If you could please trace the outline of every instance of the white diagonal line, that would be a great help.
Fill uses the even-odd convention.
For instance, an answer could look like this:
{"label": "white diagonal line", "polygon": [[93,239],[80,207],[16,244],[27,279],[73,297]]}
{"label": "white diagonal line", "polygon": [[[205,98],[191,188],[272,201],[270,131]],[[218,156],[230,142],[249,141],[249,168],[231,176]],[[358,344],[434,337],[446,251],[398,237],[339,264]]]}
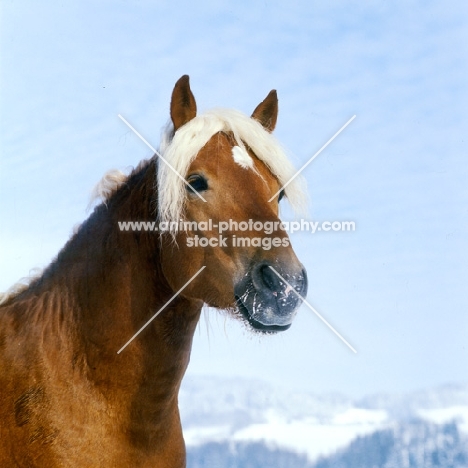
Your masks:
{"label": "white diagonal line", "polygon": [[205,202],[206,202],[203,196],[197,191],[187,182],[185,178],[181,176],[177,170],[151,145],[121,114],[118,114],[118,117],[138,136],[157,156],[177,175],[192,191],[196,193],[197,196]]}
{"label": "white diagonal line", "polygon": [[272,266],[269,266],[273,271],[296,295],[298,297],[324,322],[335,334],[337,336],[355,353],[357,354],[357,352],[346,340],[343,336],[334,329],[332,325],[330,325],[322,315],[316,311],[314,307],[308,303],[306,299],[301,296]]}
{"label": "white diagonal line", "polygon": [[178,295],[197,277],[206,266],[202,266],[197,272],[197,273],[190,278],[168,301],[140,328],[132,337],[116,354],[120,354],[139,334],[159,315]]}
{"label": "white diagonal line", "polygon": [[324,144],[305,164],[296,172],[294,176],[289,179],[268,201],[270,202],[286,187],[310,164],[334,139],[357,117],[354,115]]}

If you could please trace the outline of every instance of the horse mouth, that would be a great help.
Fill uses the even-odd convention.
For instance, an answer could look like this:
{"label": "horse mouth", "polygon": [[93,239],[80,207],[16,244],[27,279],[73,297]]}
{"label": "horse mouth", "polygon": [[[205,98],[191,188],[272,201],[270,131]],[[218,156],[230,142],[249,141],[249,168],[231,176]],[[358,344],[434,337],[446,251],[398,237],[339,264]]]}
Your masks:
{"label": "horse mouth", "polygon": [[291,327],[291,323],[283,325],[265,324],[255,319],[244,304],[239,296],[235,296],[236,300],[237,309],[240,313],[243,319],[256,331],[267,334],[270,333],[276,333],[280,332],[285,331]]}
{"label": "horse mouth", "polygon": [[276,265],[274,269],[269,262],[258,262],[250,270],[234,287],[235,303],[238,311],[244,322],[249,324],[253,330],[265,333],[276,333],[289,329],[307,292],[307,276],[304,268],[300,264],[295,268],[286,268]]}

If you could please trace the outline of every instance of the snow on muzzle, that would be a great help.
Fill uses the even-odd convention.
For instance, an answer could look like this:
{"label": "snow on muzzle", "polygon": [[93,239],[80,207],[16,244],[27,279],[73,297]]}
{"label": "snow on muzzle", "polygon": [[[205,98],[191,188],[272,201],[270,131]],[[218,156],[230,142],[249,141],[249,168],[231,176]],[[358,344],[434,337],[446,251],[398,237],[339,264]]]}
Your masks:
{"label": "snow on muzzle", "polygon": [[294,267],[289,267],[278,263],[260,262],[253,266],[240,282],[235,287],[235,293],[237,306],[241,314],[255,330],[269,332],[283,331],[290,327],[298,309],[307,293],[307,276],[305,268],[300,264]]}

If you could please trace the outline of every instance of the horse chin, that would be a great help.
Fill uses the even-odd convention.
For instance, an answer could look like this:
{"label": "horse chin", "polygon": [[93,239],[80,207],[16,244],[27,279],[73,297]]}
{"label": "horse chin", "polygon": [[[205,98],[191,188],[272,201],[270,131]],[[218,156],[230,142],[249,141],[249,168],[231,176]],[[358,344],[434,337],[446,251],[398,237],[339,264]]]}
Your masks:
{"label": "horse chin", "polygon": [[237,309],[243,319],[250,327],[254,331],[261,333],[268,334],[272,334],[280,332],[285,331],[290,328],[292,321],[292,317],[289,323],[280,324],[274,323],[270,320],[266,320],[266,318],[263,314],[261,317],[254,317],[254,311],[251,312],[247,306],[243,303],[240,297],[236,296],[236,301]]}

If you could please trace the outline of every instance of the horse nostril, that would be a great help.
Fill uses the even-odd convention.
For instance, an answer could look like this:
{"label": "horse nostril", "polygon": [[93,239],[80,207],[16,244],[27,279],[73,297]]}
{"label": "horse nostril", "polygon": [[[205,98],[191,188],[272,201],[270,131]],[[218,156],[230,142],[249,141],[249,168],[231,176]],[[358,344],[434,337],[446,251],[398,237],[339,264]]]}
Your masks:
{"label": "horse nostril", "polygon": [[[254,288],[258,291],[271,292],[276,298],[280,292],[290,297],[292,291],[293,291],[302,296],[307,294],[307,275],[305,269],[301,268],[301,270],[293,272],[293,271],[286,272],[281,269],[277,269],[268,263],[263,263],[254,267],[251,276]],[[293,293],[291,297],[295,296]]]}
{"label": "horse nostril", "polygon": [[278,291],[282,288],[281,287],[279,280],[281,280],[279,278],[271,268],[267,265],[263,265],[260,269],[260,272],[263,283],[267,286],[267,288],[273,291],[274,292]]}

